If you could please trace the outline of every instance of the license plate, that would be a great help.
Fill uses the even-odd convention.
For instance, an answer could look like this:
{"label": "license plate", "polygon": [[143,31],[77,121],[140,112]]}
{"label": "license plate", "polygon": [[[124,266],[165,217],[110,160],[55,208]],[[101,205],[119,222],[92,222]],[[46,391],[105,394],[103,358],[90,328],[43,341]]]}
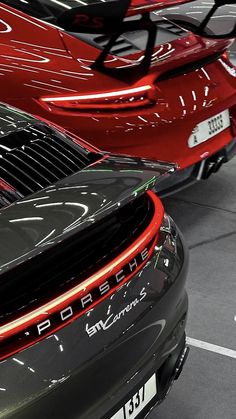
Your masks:
{"label": "license plate", "polygon": [[115,415],[114,415],[109,419],[132,419],[136,417],[153,398],[157,394],[156,379],[156,375],[154,374],[129,400]]}
{"label": "license plate", "polygon": [[191,149],[192,148],[208,140],[223,131],[230,126],[230,118],[229,111],[228,109],[210,118],[205,120],[197,125],[194,129],[191,135],[188,140],[188,145]]}

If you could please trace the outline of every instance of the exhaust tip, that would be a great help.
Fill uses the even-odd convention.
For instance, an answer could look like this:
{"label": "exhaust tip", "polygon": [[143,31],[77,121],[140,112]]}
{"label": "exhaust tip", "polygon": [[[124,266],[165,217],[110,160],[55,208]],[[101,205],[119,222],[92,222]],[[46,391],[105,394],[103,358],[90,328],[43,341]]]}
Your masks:
{"label": "exhaust tip", "polygon": [[187,347],[184,341],[181,350],[179,346],[167,359],[158,371],[158,377],[160,394],[162,394],[164,399],[169,392],[174,382],[174,381],[178,379],[182,371],[190,350],[188,346]]}
{"label": "exhaust tip", "polygon": [[208,159],[205,166],[203,176],[204,179],[208,179],[212,174],[218,172],[222,165],[226,160],[225,161],[225,156],[213,156],[213,157]]}
{"label": "exhaust tip", "polygon": [[185,346],[185,347],[177,362],[177,364],[175,370],[174,380],[177,380],[179,377],[182,371],[189,354],[190,348],[187,346]]}

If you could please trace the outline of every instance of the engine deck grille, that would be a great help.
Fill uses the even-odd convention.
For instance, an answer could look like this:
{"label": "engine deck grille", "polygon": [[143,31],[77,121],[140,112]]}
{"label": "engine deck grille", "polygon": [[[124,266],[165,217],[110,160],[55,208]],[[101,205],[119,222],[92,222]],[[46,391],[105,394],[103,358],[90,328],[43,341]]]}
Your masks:
{"label": "engine deck grille", "polygon": [[[128,55],[133,54],[144,51],[146,47],[147,37],[146,31],[133,31],[131,32],[125,33],[119,36],[110,50],[111,54],[119,56],[124,57]],[[187,31],[183,29],[179,26],[169,21],[162,20],[157,16],[153,13],[152,15],[153,19],[157,23],[158,27],[158,31],[155,45],[156,47],[167,42],[170,42],[186,35]],[[103,50],[108,42],[111,36],[105,34],[101,35],[88,34],[74,33],[70,33],[74,36],[97,48]]]}
{"label": "engine deck grille", "polygon": [[19,132],[7,136],[7,140],[9,144],[14,143],[13,147],[5,147],[3,152],[1,148],[0,163],[0,179],[8,183],[16,193],[0,191],[0,208],[15,201],[17,198],[24,197],[48,186],[74,173],[83,169],[95,160],[95,154],[90,153],[73,143],[68,139],[57,137],[53,131],[44,133],[46,132],[32,126]]}

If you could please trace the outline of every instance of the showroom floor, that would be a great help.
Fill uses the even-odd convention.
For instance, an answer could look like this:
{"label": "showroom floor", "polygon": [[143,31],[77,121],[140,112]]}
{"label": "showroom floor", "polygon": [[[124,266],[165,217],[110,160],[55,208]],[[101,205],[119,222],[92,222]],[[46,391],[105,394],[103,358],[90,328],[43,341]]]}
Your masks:
{"label": "showroom floor", "polygon": [[[166,401],[151,413],[150,419],[231,419],[236,418],[236,325],[234,318],[236,314],[236,208],[236,160],[235,158],[207,181],[203,181],[171,197],[164,200],[166,209],[173,217],[183,232],[190,249],[190,266],[188,280],[188,289],[190,305],[187,333],[188,337],[197,340],[191,348],[190,354],[182,375],[171,391]],[[222,347],[207,346],[208,350],[196,347],[203,345],[201,341]]]}

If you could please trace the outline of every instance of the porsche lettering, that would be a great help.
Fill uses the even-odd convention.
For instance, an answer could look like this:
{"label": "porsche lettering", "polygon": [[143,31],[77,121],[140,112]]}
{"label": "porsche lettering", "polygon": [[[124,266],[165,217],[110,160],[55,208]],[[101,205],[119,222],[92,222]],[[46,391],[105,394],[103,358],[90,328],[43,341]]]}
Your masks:
{"label": "porsche lettering", "polygon": [[140,265],[148,258],[149,254],[150,248],[144,248],[137,256],[130,261],[120,270],[83,297],[74,301],[71,305],[64,308],[60,311],[52,315],[48,318],[40,323],[36,325],[37,333],[40,336],[44,334],[49,332],[51,328],[55,328],[56,324],[66,322],[73,318],[78,316],[82,311],[90,308],[94,304],[102,297],[108,294],[114,288],[120,283],[137,271]]}

